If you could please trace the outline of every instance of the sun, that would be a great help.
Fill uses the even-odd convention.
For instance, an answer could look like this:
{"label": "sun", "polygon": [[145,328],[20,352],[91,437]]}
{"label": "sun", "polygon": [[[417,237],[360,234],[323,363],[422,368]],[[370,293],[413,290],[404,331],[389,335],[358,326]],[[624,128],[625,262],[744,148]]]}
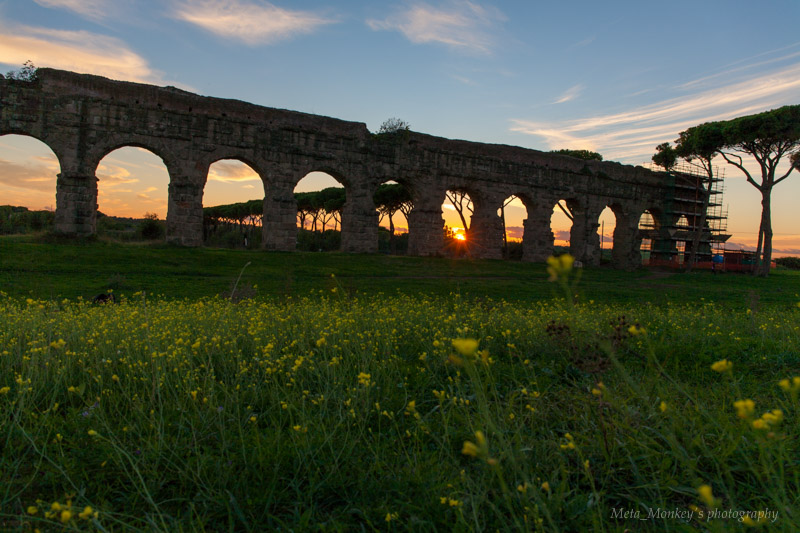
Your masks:
{"label": "sun", "polygon": [[461,241],[466,241],[466,237],[464,234],[458,233],[454,235],[454,237],[455,239]]}

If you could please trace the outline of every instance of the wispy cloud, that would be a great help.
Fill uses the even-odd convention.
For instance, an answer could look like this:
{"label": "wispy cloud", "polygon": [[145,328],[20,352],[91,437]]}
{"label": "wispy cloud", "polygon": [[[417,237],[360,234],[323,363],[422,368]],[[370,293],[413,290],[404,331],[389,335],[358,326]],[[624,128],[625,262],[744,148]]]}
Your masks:
{"label": "wispy cloud", "polygon": [[118,39],[85,31],[70,31],[20,25],[11,26],[2,24],[0,28],[0,57],[5,64],[20,65],[29,59],[38,67],[50,67],[105,76],[110,78],[151,83],[163,83],[162,74],[151,68],[146,59],[134,52],[122,41]]}
{"label": "wispy cloud", "polygon": [[247,2],[240,0],[183,0],[176,5],[174,13],[176,18],[196,25],[224,38],[237,40],[251,46],[273,43],[299,35],[311,33],[321,26],[338,21],[310,11],[292,10],[281,8],[267,2]]}
{"label": "wispy cloud", "polygon": [[507,19],[497,8],[483,6],[475,2],[454,0],[440,7],[435,7],[425,3],[417,3],[382,20],[371,19],[366,22],[372,30],[384,30],[399,31],[414,44],[438,43],[455,49],[474,53],[489,54],[495,45],[494,29],[497,24]]}
{"label": "wispy cloud", "polygon": [[245,164],[237,161],[223,161],[216,163],[210,167],[208,175],[208,180],[228,183],[252,181],[261,181],[259,176],[252,168]]}
{"label": "wispy cloud", "polygon": [[638,163],[649,159],[655,146],[661,142],[674,140],[683,129],[708,121],[722,120],[766,110],[795,102],[800,88],[800,64],[796,64],[742,81],[734,82],[684,96],[669,99],[623,112],[555,122],[545,122],[522,119],[512,119],[511,131],[541,137],[550,148],[584,148],[599,151],[608,158]]}
{"label": "wispy cloud", "polygon": [[579,96],[584,88],[584,84],[578,84],[573,86],[568,89],[558,98],[552,103],[559,104],[567,102],[572,100]]}
{"label": "wispy cloud", "polygon": [[127,168],[104,162],[98,166],[96,173],[97,177],[105,187],[113,187],[125,184],[138,183],[140,180],[132,176],[130,172]]}
{"label": "wispy cloud", "polygon": [[[17,162],[0,159],[0,185],[6,187],[44,192],[51,192],[55,193],[56,178],[58,173],[58,164],[54,155],[51,159],[44,161],[37,161],[33,164],[21,164]],[[4,199],[3,203],[9,203]]]}
{"label": "wispy cloud", "polygon": [[471,79],[463,76],[457,75],[451,75],[451,78],[465,85],[472,86],[477,86],[477,83]]}
{"label": "wispy cloud", "polygon": [[589,37],[575,43],[566,48],[569,50],[576,48],[581,48],[586,46],[590,44],[596,40],[597,36],[598,35],[593,35]]}
{"label": "wispy cloud", "polygon": [[33,0],[38,4],[47,8],[57,8],[69,10],[90,19],[98,20],[106,17],[111,10],[111,6],[108,0]]}

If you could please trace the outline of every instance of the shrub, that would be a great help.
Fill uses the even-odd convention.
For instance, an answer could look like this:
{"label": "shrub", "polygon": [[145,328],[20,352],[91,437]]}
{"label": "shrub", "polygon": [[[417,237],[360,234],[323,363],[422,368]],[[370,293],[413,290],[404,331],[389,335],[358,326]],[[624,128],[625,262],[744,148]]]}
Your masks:
{"label": "shrub", "polygon": [[157,214],[153,213],[145,213],[144,220],[140,223],[139,232],[142,238],[148,240],[155,240],[163,238],[165,235],[166,231],[164,222],[159,220]]}

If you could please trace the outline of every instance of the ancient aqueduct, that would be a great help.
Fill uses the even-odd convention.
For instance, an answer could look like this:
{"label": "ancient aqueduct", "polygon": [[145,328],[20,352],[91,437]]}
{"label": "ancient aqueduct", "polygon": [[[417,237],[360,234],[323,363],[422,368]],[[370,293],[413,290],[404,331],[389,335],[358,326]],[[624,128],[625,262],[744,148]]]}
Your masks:
{"label": "ancient aqueduct", "polygon": [[60,164],[56,194],[56,230],[65,234],[90,235],[95,233],[98,189],[95,172],[103,156],[120,147],[133,146],[149,149],[163,160],[169,173],[167,240],[185,246],[200,246],[203,241],[203,193],[209,166],[220,159],[236,159],[248,164],[261,176],[264,186],[262,242],[267,250],[294,250],[296,241],[296,208],[293,191],[298,181],[314,170],[328,173],[345,185],[347,200],[342,213],[342,250],[350,252],[376,252],[378,244],[378,217],[372,197],[378,185],[391,179],[408,187],[415,204],[409,218],[409,254],[434,255],[441,252],[443,244],[442,204],[447,190],[467,191],[475,206],[469,235],[473,257],[501,258],[502,226],[497,211],[505,199],[516,194],[527,208],[523,239],[523,259],[540,262],[552,254],[554,238],[549,223],[556,202],[565,198],[574,217],[570,243],[572,255],[589,265],[599,263],[598,217],[607,205],[616,214],[612,259],[615,268],[632,269],[641,264],[639,221],[645,209],[658,217],[666,217],[665,198],[675,197],[663,173],[611,162],[586,161],[523,148],[446,139],[413,132],[387,140],[371,134],[365,124],[192,94],[175,88],[114,81],[101,77],[41,68],[34,82],[0,79],[0,134],[21,134],[39,139],[53,150]]}

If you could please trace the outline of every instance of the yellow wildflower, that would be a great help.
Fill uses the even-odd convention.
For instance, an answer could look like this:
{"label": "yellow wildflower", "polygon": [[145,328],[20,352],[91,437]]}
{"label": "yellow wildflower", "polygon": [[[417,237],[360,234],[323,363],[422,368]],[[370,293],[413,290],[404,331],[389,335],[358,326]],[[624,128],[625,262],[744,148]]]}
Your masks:
{"label": "yellow wildflower", "polygon": [[541,489],[545,491],[550,492],[551,490],[549,483],[546,481],[541,484]]}
{"label": "yellow wildflower", "polygon": [[474,457],[488,457],[488,445],[485,436],[482,431],[479,430],[474,433],[476,442],[474,443],[470,441],[465,441],[462,448],[462,454]]}
{"label": "yellow wildflower", "polygon": [[31,515],[34,515],[38,513],[38,508],[35,506],[29,506],[27,509],[27,513]]}
{"label": "yellow wildflower", "polygon": [[667,403],[663,401],[662,401],[659,406],[660,411],[663,413],[667,411],[668,407]]}
{"label": "yellow wildflower", "polygon": [[469,441],[465,441],[462,450],[462,454],[467,455],[474,457],[478,457],[479,453],[479,449],[473,442]]}
{"label": "yellow wildflower", "polygon": [[88,506],[86,506],[82,512],[77,515],[82,519],[87,520],[92,516],[93,512],[93,511],[92,507]]}
{"label": "yellow wildflower", "polygon": [[731,370],[733,365],[731,362],[726,359],[723,359],[712,364],[711,367],[712,370],[720,373],[727,372]]}
{"label": "yellow wildflower", "polygon": [[637,326],[638,325],[631,325],[628,329],[629,334],[633,336],[645,335],[647,333],[646,332],[645,328]]}
{"label": "yellow wildflower", "polygon": [[96,436],[99,434],[94,430],[88,430],[88,435],[92,436]]}
{"label": "yellow wildflower", "polygon": [[791,380],[787,379],[782,380],[778,383],[780,387],[784,392],[789,393],[795,395],[800,391],[800,376],[794,376]]}
{"label": "yellow wildflower", "polygon": [[755,405],[753,401],[749,399],[741,400],[734,402],[734,406],[737,412],[737,417],[744,419],[748,418],[753,414]]}
{"label": "yellow wildflower", "polygon": [[571,271],[574,263],[574,257],[569,254],[565,254],[557,257],[553,255],[547,259],[547,271],[549,275],[548,281],[556,281],[561,277],[566,278]]}
{"label": "yellow wildflower", "polygon": [[704,484],[697,488],[699,498],[707,507],[714,508],[718,506],[718,502],[716,498],[714,498],[712,488],[708,484]]}
{"label": "yellow wildflower", "polygon": [[60,516],[60,520],[62,523],[66,523],[70,521],[72,518],[73,514],[70,510],[66,509],[64,509],[63,511],[62,509]]}
{"label": "yellow wildflower", "polygon": [[0,395],[4,395],[8,393],[11,390],[9,386],[5,386],[1,388],[0,389]]}
{"label": "yellow wildflower", "polygon": [[479,343],[476,339],[464,339],[458,338],[460,339],[453,339],[452,344],[456,351],[462,355],[467,357],[475,355],[477,351]]}
{"label": "yellow wildflower", "polygon": [[776,409],[769,412],[764,413],[761,418],[763,419],[768,426],[773,426],[777,425],[781,423],[783,419],[783,413],[780,409]]}

